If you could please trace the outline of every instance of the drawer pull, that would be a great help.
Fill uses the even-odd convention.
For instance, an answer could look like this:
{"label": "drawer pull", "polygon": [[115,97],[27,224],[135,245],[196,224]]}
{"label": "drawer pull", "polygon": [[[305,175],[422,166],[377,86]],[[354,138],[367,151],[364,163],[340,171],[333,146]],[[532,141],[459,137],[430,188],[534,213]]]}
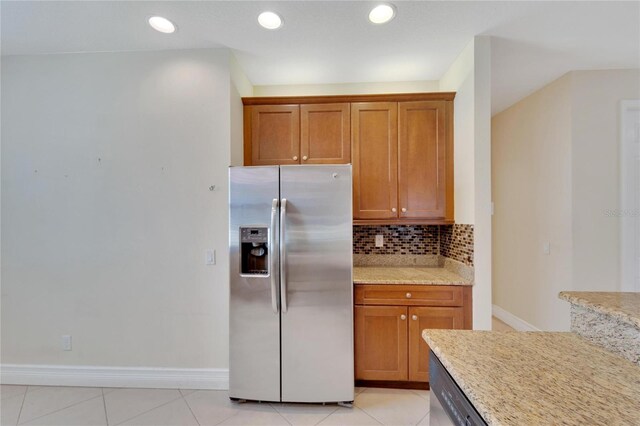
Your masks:
{"label": "drawer pull", "polygon": [[407,210],[406,208],[402,208],[401,210],[403,213],[408,211]]}
{"label": "drawer pull", "polygon": [[406,298],[411,298],[412,296],[412,294],[408,292],[407,294],[406,292]]}
{"label": "drawer pull", "polygon": [[298,160],[298,157],[297,156],[293,156],[293,160],[296,161]]}
{"label": "drawer pull", "polygon": [[401,320],[406,320],[406,315],[403,314],[400,316]]}
{"label": "drawer pull", "polygon": [[418,319],[417,315],[412,315],[412,320],[416,321]]}

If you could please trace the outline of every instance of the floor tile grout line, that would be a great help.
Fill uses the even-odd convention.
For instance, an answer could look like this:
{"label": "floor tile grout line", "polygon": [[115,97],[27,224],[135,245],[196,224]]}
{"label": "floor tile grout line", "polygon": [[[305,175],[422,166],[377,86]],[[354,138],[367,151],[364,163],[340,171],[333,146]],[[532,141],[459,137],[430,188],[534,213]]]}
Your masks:
{"label": "floor tile grout line", "polygon": [[[38,416],[28,420],[28,422],[31,422],[38,419],[57,413],[61,411],[75,406],[84,402],[87,402],[96,399],[100,397],[100,395],[99,395],[80,401],[78,401],[70,405],[57,409],[53,411],[40,416]],[[18,420],[18,425],[22,424]],[[21,407],[21,411],[22,413],[22,409]],[[24,400],[23,403],[24,405]]]}
{"label": "floor tile grout line", "polygon": [[186,398],[184,394],[183,395],[180,389],[179,391],[180,393],[182,398],[187,406],[192,415],[196,421],[196,424],[197,422],[198,426],[201,426],[199,421],[197,417],[190,406],[190,405]]}
{"label": "floor tile grout line", "polygon": [[16,420],[16,426],[19,424],[20,418],[26,397],[26,396],[29,386],[26,386],[23,395],[22,403],[21,404],[17,419]]}
{"label": "floor tile grout line", "polygon": [[114,426],[120,425],[128,421],[133,420],[156,409],[164,406],[183,398],[181,394],[180,393],[180,397],[176,398],[159,405],[148,410],[126,419],[118,423],[113,425]]}
{"label": "floor tile grout line", "polygon": [[415,424],[417,426],[430,414],[429,411]]}
{"label": "floor tile grout line", "polygon": [[381,425],[385,425],[385,424],[366,411],[364,408],[356,407],[354,403],[354,407],[352,408],[356,408],[362,411],[363,412],[372,419]]}
{"label": "floor tile grout line", "polygon": [[[274,404],[276,404],[271,402],[267,404],[281,417],[281,418],[285,420],[286,423],[292,426],[294,425],[288,420],[288,419],[284,417],[274,405]],[[282,404],[282,402],[279,403]]]}
{"label": "floor tile grout line", "polygon": [[336,406],[334,410],[332,411],[316,423],[315,422],[315,426],[319,425],[321,423],[326,419],[333,414],[338,410],[339,406]]}
{"label": "floor tile grout line", "polygon": [[103,405],[105,416],[106,425],[108,426],[109,424],[108,416],[106,407],[106,403],[104,389],[105,388],[101,388],[102,394]]}
{"label": "floor tile grout line", "polygon": [[240,414],[240,411],[236,412],[231,415],[222,420],[221,420],[215,424],[216,426],[221,424],[230,419]]}

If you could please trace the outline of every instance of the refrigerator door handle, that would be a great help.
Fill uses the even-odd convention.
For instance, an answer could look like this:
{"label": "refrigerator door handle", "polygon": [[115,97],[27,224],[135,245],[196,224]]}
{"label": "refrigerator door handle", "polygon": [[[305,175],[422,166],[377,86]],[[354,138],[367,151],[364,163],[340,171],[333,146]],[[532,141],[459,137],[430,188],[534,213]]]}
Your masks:
{"label": "refrigerator door handle", "polygon": [[271,250],[270,257],[271,263],[270,267],[271,271],[270,276],[272,306],[273,312],[277,314],[279,312],[277,292],[277,276],[276,272],[277,264],[277,258],[275,254],[277,253],[276,242],[278,239],[275,234],[278,206],[278,199],[274,198],[272,201],[271,220],[270,227],[271,225]]}
{"label": "refrigerator door handle", "polygon": [[279,243],[280,263],[280,286],[282,314],[287,312],[287,287],[286,264],[286,243],[285,239],[286,221],[286,214],[287,202],[286,198],[282,198],[280,205],[280,239]]}

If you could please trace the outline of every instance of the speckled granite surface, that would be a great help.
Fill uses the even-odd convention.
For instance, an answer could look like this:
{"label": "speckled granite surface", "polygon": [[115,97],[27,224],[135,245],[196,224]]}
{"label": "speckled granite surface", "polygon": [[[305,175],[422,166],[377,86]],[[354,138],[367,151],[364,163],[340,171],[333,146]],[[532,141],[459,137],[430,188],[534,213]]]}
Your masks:
{"label": "speckled granite surface", "polygon": [[396,266],[378,267],[366,266],[366,267],[353,267],[353,277],[354,283],[359,284],[365,283],[370,284],[410,284],[433,285],[471,285],[470,281],[465,279],[461,276],[441,267],[432,268],[428,267],[400,267]]}
{"label": "speckled granite surface", "polygon": [[365,254],[357,254],[353,253],[353,266],[413,266],[436,267],[442,266],[441,256],[437,255],[413,255]]}
{"label": "speckled granite surface", "polygon": [[573,304],[571,307],[571,331],[576,333],[594,343],[613,353],[621,356],[635,363],[640,366],[640,329],[630,324],[608,314],[605,314],[583,306]]}
{"label": "speckled granite surface", "polygon": [[450,271],[454,273],[459,275],[466,280],[472,284],[474,280],[474,268],[469,266],[465,264],[449,258],[443,258],[443,262],[441,266]]}
{"label": "speckled granite surface", "polygon": [[423,330],[423,337],[477,410],[489,425],[640,425],[640,367],[593,344],[573,333],[541,332],[495,332],[456,330]]}
{"label": "speckled granite surface", "polygon": [[640,293],[624,292],[580,292],[564,291],[559,293],[560,298],[568,301],[573,304],[585,307],[601,313],[609,315],[640,329]]}

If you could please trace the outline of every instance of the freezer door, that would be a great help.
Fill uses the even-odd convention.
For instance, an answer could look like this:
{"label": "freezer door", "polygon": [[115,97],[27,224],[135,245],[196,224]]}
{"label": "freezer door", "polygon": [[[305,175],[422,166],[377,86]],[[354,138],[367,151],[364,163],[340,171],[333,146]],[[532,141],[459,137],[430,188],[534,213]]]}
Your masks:
{"label": "freezer door", "polygon": [[[278,296],[278,252],[277,241],[278,229],[279,167],[231,167],[229,172],[230,184],[229,200],[230,212],[230,360],[230,397],[249,400],[280,401],[280,333]],[[253,247],[252,238],[263,239],[265,226],[269,228],[267,250],[259,242]],[[242,240],[246,256],[242,258]]]}
{"label": "freezer door", "polygon": [[352,186],[350,165],[308,165],[304,166],[281,166],[281,259],[281,298],[282,382],[282,400],[290,402],[329,402],[352,401],[354,396],[353,311],[352,256]]}

